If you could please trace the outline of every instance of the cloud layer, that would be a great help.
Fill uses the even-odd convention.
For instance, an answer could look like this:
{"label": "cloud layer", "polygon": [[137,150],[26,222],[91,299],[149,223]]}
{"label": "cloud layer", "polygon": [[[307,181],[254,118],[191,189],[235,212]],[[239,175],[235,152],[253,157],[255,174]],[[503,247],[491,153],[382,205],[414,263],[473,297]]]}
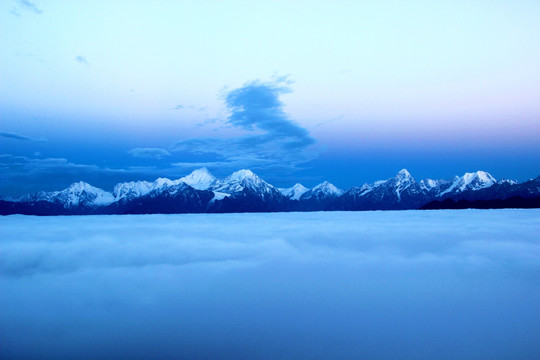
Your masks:
{"label": "cloud layer", "polygon": [[182,215],[55,217],[49,218],[17,216],[1,217],[0,298],[0,358],[70,358],[83,354],[83,358],[219,358],[224,359],[327,358],[440,358],[536,358],[540,351],[536,336],[540,330],[540,284],[540,246],[538,239],[540,212],[536,210],[461,211]]}

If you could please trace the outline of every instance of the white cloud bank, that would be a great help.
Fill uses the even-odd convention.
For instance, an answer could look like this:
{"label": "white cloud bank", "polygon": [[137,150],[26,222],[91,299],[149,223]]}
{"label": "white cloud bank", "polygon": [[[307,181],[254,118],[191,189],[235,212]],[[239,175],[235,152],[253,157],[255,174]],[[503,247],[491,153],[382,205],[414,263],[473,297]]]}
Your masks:
{"label": "white cloud bank", "polygon": [[539,355],[540,303],[540,210],[470,211],[435,211],[182,215],[38,217],[12,216],[0,217],[0,358],[124,358],[251,359],[300,358],[323,359],[366,358],[375,359],[534,358]]}

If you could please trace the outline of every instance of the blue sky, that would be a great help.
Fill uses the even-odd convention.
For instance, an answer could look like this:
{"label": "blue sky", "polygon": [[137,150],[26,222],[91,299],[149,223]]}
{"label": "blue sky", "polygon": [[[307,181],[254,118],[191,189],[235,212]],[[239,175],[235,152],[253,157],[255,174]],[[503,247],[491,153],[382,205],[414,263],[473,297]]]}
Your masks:
{"label": "blue sky", "polygon": [[297,180],[310,187],[326,179],[343,188],[390,177],[405,167],[417,178],[446,178],[469,171],[486,170],[498,178],[526,179],[540,175],[540,3],[536,1],[377,1],[333,2],[327,1],[265,2],[217,1],[213,2],[131,1],[98,2],[21,0],[0,2],[0,194],[20,194],[32,191],[61,189],[80,179],[109,190],[118,181],[182,176],[203,165],[219,176],[248,167],[276,186],[292,186]]}

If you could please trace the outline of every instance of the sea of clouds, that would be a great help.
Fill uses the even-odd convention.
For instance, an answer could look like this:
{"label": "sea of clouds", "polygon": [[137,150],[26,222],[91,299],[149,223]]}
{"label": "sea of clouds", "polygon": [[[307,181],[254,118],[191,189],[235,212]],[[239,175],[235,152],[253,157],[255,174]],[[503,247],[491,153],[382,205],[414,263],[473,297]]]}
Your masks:
{"label": "sea of clouds", "polygon": [[483,359],[540,358],[540,210],[453,210],[445,211],[326,212],[308,213],[37,217],[15,215],[0,217],[0,358],[49,359],[67,358],[176,359],[445,359],[468,358]]}

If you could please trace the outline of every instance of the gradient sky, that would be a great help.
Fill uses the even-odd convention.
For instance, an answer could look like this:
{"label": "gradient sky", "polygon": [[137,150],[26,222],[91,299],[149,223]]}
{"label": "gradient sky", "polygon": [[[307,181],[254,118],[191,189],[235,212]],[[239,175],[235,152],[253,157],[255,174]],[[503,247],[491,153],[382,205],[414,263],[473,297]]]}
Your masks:
{"label": "gradient sky", "polygon": [[326,179],[343,188],[390,177],[404,167],[416,178],[448,178],[468,171],[485,170],[497,178],[510,178],[522,181],[540,175],[540,1],[342,1],[244,1],[12,1],[0,1],[0,195],[15,195],[40,190],[59,190],[80,179],[110,191],[115,182],[162,177],[178,178],[203,165],[220,177],[242,168],[249,168],[275,186],[290,186],[298,181],[310,187]]}

